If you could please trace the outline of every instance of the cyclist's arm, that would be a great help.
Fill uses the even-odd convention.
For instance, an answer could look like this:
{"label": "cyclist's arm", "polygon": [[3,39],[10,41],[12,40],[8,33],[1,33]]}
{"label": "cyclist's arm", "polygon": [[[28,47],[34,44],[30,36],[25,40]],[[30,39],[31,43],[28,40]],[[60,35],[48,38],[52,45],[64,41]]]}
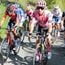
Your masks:
{"label": "cyclist's arm", "polygon": [[1,27],[4,22],[7,16],[6,13],[2,18],[1,23],[0,21],[0,25]]}
{"label": "cyclist's arm", "polygon": [[16,16],[16,22],[15,26],[18,26],[19,20],[18,16],[17,18]]}
{"label": "cyclist's arm", "polygon": [[16,10],[15,14],[16,12],[16,22],[15,26],[18,26],[19,20],[19,14],[20,14],[18,10]]}

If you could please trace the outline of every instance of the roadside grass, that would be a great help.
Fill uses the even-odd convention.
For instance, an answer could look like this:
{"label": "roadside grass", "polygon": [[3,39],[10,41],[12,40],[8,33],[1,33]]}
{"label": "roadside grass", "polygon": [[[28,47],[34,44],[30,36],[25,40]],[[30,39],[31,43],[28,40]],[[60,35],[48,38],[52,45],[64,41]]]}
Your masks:
{"label": "roadside grass", "polygon": [[[2,27],[4,29],[0,29],[0,36],[2,39],[5,35],[6,30],[5,29],[7,24],[6,21],[5,22]],[[3,14],[4,16],[5,7],[2,3],[0,6],[0,21],[1,21]]]}

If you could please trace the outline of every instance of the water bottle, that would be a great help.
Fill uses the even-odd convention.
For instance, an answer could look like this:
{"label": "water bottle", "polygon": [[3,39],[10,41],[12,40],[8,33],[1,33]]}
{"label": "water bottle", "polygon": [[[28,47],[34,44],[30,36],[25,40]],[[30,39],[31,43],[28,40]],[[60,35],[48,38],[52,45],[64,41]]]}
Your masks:
{"label": "water bottle", "polygon": [[36,55],[36,61],[39,61],[39,55]]}
{"label": "water bottle", "polygon": [[48,59],[51,59],[52,54],[50,53],[52,52],[48,52]]}

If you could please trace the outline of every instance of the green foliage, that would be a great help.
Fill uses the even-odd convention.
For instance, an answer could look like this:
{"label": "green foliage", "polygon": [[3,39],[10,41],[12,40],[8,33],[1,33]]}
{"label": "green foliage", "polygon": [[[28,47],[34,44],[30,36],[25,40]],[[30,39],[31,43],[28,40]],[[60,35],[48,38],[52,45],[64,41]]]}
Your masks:
{"label": "green foliage", "polygon": [[49,8],[53,8],[54,5],[59,5],[62,10],[62,12],[65,8],[65,0],[46,0],[48,7]]}

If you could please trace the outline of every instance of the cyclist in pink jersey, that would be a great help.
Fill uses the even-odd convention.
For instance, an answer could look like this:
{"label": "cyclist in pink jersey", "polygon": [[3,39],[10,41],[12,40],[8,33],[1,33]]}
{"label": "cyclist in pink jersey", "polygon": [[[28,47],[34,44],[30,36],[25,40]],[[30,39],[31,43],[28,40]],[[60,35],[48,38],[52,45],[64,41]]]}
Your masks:
{"label": "cyclist in pink jersey", "polygon": [[[33,15],[31,21],[30,22],[33,23],[30,26],[33,24],[33,26],[32,27],[34,27],[34,26],[37,23],[40,28],[48,28],[48,32],[51,33],[52,30],[52,16],[49,16],[53,14],[49,13],[45,8],[46,7],[46,2],[45,1],[42,2],[42,1],[39,1],[37,4],[36,7],[35,11],[33,12]],[[32,31],[30,30],[30,33],[32,33],[33,32],[33,30]],[[33,28],[34,29],[34,28]]]}
{"label": "cyclist in pink jersey", "polygon": [[[43,32],[46,32],[47,36],[48,34],[47,40],[48,38],[48,42],[47,43],[51,44],[52,42],[51,43],[52,36],[51,38],[52,26],[52,16],[49,15],[52,15],[50,11],[49,13],[49,11],[45,9],[46,5],[46,2],[42,0],[39,0],[39,2],[37,2],[36,8],[34,12],[33,11],[33,15],[32,18],[30,22],[31,22],[31,25],[29,26],[34,27],[30,29],[30,33],[32,33],[34,28],[35,24],[38,24],[38,30],[39,34],[41,34],[41,30],[44,29],[45,29],[47,30]],[[36,44],[36,48],[38,48],[40,43],[38,38],[37,37]]]}

